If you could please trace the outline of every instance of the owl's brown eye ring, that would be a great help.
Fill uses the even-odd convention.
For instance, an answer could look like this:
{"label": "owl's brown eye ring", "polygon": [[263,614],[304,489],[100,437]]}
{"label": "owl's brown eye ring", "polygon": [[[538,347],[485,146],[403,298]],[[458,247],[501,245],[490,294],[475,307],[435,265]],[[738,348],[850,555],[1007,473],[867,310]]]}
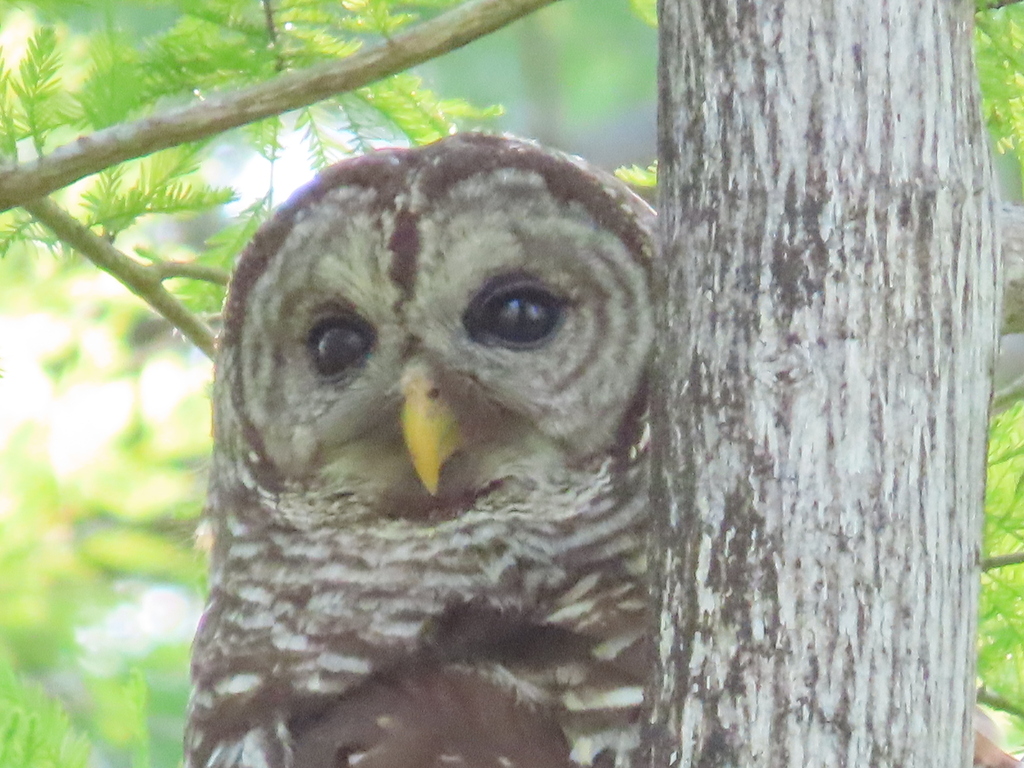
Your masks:
{"label": "owl's brown eye ring", "polygon": [[521,276],[506,276],[488,282],[473,298],[463,318],[463,323],[471,339],[482,344],[517,349],[532,349],[543,345],[554,336],[561,324],[567,302],[538,280]]}
{"label": "owl's brown eye ring", "polygon": [[307,338],[307,345],[315,368],[324,377],[335,378],[362,364],[372,349],[376,339],[373,327],[357,315],[350,313],[342,313],[319,320],[311,329]]}

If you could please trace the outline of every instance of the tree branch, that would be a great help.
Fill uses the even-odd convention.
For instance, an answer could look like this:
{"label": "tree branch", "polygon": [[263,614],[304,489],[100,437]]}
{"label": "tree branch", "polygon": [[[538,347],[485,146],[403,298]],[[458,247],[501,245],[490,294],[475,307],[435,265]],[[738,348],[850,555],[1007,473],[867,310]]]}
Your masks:
{"label": "tree branch", "polygon": [[278,42],[278,39],[272,3],[272,0],[261,0],[264,13],[265,23],[268,39],[268,47],[273,51],[275,60],[275,72],[279,73],[284,71],[285,65]]}
{"label": "tree branch", "polygon": [[1003,412],[1024,397],[1024,377],[1020,377],[1007,386],[993,391],[991,409],[993,415]]}
{"label": "tree branch", "polygon": [[984,558],[981,562],[981,571],[986,571],[997,568],[1014,565],[1024,564],[1024,552],[1018,552]]}
{"label": "tree branch", "polygon": [[172,278],[185,278],[203,281],[226,287],[229,280],[229,273],[220,269],[191,262],[173,261],[155,261],[154,263],[143,268],[155,272],[161,280]]}
{"label": "tree branch", "polygon": [[98,267],[114,277],[166,319],[212,360],[214,353],[214,336],[211,330],[163,287],[162,280],[171,276],[162,273],[172,263],[163,263],[146,266],[129,257],[92,231],[46,197],[22,204],[24,208],[35,218],[53,231],[60,240],[73,248]]}
{"label": "tree branch", "polygon": [[977,692],[977,702],[991,708],[1005,712],[1024,720],[1024,708],[1004,697],[991,691],[984,687],[980,687]]}
{"label": "tree branch", "polygon": [[213,95],[204,102],[102,130],[58,148],[36,160],[0,169],[0,212],[42,196],[117,163],[188,142],[196,141],[270,116],[280,114],[365,85],[455,49],[504,26],[548,4],[555,0],[471,0],[379,45],[346,58],[277,77],[271,81],[237,91]]}

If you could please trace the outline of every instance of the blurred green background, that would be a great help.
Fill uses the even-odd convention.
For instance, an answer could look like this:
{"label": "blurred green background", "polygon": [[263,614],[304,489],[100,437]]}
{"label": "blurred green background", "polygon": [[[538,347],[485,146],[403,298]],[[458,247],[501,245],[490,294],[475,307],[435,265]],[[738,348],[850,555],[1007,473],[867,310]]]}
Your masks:
{"label": "blurred green background", "polygon": [[[178,766],[187,689],[188,646],[202,605],[205,565],[200,522],[210,441],[209,406],[211,363],[121,285],[60,244],[20,212],[0,215],[0,691],[0,732],[35,725],[58,731],[62,708],[84,740],[38,745],[36,754],[0,753],[0,768],[17,765]],[[169,151],[58,193],[59,202],[123,250],[144,258],[195,260],[224,270],[267,211],[327,162],[374,145],[428,141],[456,126],[511,131],[584,156],[605,168],[649,164],[655,156],[656,33],[649,0],[565,0],[513,26],[416,69],[415,75],[227,135],[177,153]],[[181,103],[195,94],[267,79],[275,72],[338,55],[451,4],[449,0],[396,3],[374,0],[273,2],[280,38],[270,46],[261,5],[257,0],[40,2],[0,5],[0,123],[0,153],[24,160],[99,127]],[[989,570],[984,577],[979,674],[986,688],[1010,710],[1024,710],[1022,567]],[[980,39],[987,116],[1005,163],[1007,194],[1019,194],[1020,56],[1019,13],[1012,8],[985,13]],[[1024,551],[1021,477],[1024,437],[1019,407],[993,421],[986,552]],[[174,291],[215,326],[222,287],[180,279]],[[1024,740],[1013,718],[1003,718],[1017,744]]]}

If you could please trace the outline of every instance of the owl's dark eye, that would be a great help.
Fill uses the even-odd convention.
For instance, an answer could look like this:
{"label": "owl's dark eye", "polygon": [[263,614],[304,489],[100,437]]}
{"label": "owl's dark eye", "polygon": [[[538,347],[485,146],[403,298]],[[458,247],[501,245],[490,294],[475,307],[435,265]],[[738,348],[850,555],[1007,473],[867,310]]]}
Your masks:
{"label": "owl's dark eye", "polygon": [[487,286],[475,296],[464,316],[463,323],[471,338],[479,343],[502,346],[514,349],[525,349],[537,347],[554,335],[564,314],[565,300],[537,281],[527,278],[517,278],[512,280],[499,280]]}
{"label": "owl's dark eye", "polygon": [[352,314],[344,314],[325,318],[314,325],[308,336],[308,347],[315,366],[320,374],[327,377],[336,376],[362,363],[373,347],[375,336],[373,328],[361,318]]}

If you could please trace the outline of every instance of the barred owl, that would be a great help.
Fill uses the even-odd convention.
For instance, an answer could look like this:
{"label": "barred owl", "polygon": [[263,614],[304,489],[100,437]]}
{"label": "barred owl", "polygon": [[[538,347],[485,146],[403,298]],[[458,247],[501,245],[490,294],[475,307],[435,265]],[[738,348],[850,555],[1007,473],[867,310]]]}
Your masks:
{"label": "barred owl", "polygon": [[645,379],[652,336],[650,209],[619,182],[567,156],[510,138],[456,135],[424,148],[380,151],[330,167],[275,214],[244,252],[230,284],[214,385],[214,448],[207,514],[214,530],[209,599],[194,643],[186,757],[188,768],[314,768],[356,765],[384,768],[532,768],[611,763],[635,738],[650,634],[643,577],[646,523]]}

